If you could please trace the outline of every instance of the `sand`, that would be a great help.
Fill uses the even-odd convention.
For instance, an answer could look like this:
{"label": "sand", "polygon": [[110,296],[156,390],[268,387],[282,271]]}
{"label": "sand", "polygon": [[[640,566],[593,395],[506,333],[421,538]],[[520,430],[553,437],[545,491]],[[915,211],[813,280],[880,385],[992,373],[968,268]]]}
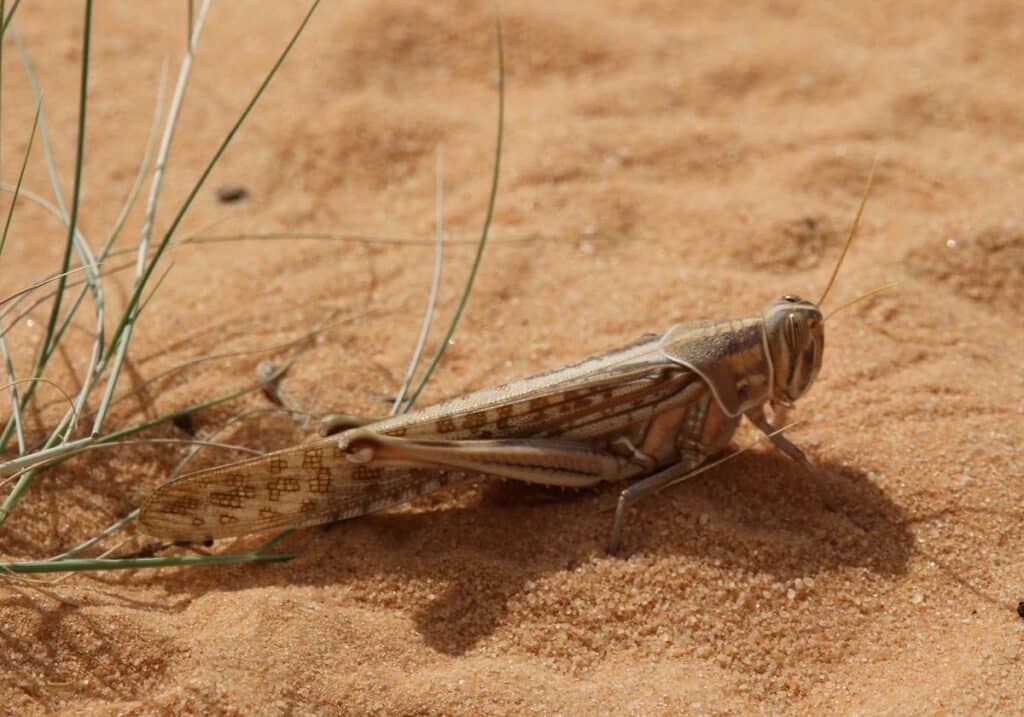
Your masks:
{"label": "sand", "polygon": [[[794,412],[792,439],[806,450],[847,517],[827,511],[807,473],[763,446],[639,506],[628,521],[621,558],[604,554],[617,487],[554,499],[542,490],[481,484],[439,494],[392,512],[291,536],[286,547],[302,551],[290,564],[78,575],[52,586],[0,581],[0,681],[10,714],[748,714],[1003,714],[1024,709],[1024,622],[1015,612],[1024,595],[1021,437],[1024,433],[1024,213],[1020,204],[1024,161],[1024,9],[1016,2],[969,3],[938,10],[930,3],[665,3],[604,1],[584,3],[500,2],[507,50],[507,133],[493,237],[462,323],[423,404],[568,362],[688,319],[748,316],[785,292],[818,298],[835,263],[874,156],[882,158],[862,227],[829,304],[896,280],[900,285],[830,319],[822,375]],[[186,216],[179,236],[271,232],[344,232],[429,239],[433,225],[435,151],[444,147],[446,223],[452,239],[474,239],[484,218],[493,151],[497,95],[491,2],[327,2]],[[306,240],[201,244],[171,250],[174,267],[144,316],[130,354],[125,389],[194,357],[270,346],[296,338],[331,314],[340,318],[300,357],[283,386],[300,405],[379,416],[401,381],[430,283],[432,248]],[[119,211],[145,145],[163,58],[173,79],[186,34],[183,2],[97,4],[81,228],[98,245]],[[223,2],[211,11],[175,141],[157,228],[164,228],[304,11],[300,3]],[[68,462],[41,479],[0,535],[4,559],[40,558],[73,546],[138,505],[184,454],[183,446],[129,446]],[[19,26],[38,66],[57,160],[69,192],[73,167],[82,17],[79,4],[32,2],[18,9]],[[247,354],[168,375],[115,407],[109,426],[123,425],[249,383],[265,354]],[[24,202],[2,258],[4,294],[58,266],[65,234],[51,214]],[[14,181],[35,104],[11,43],[3,65],[3,178]],[[266,450],[308,440],[314,431],[285,417],[258,414],[218,438]],[[84,318],[49,377],[73,389],[89,354],[90,325]],[[472,258],[471,245],[451,244],[439,308],[449,317]],[[198,432],[215,431],[232,413],[270,405],[260,394],[197,415]],[[25,374],[45,316],[16,334],[17,367]],[[57,390],[44,386],[32,431],[63,410]],[[47,195],[50,187],[37,143],[24,186]],[[241,185],[250,197],[232,204],[218,202],[216,188]],[[123,305],[131,279],[112,282],[108,302]],[[136,242],[143,219],[137,207],[121,242]],[[195,465],[212,465],[241,455],[212,451]],[[213,550],[244,550],[259,538],[219,543]],[[185,439],[182,430],[164,426],[149,436]],[[145,541],[131,532],[122,553]]]}

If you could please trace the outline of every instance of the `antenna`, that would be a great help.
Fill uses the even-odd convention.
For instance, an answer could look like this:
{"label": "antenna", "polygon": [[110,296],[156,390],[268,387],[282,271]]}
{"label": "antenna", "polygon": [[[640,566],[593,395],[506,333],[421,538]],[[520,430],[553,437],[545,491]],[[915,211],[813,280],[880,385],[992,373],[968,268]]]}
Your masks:
{"label": "antenna", "polygon": [[858,226],[869,195],[872,187],[875,174],[878,163],[878,157],[876,156],[873,162],[862,198],[857,212],[853,222],[846,242],[823,294],[817,304],[820,308],[832,287],[847,253],[855,237]]}
{"label": "antenna", "polygon": [[869,291],[839,306],[824,317],[823,321],[826,321],[833,316],[843,310],[865,299],[898,286],[899,282],[892,282]]}

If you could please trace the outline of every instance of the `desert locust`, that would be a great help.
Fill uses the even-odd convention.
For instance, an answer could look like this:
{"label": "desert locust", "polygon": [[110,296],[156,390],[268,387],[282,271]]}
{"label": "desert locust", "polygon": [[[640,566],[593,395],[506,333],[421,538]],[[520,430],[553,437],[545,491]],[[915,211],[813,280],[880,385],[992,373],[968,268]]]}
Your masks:
{"label": "desert locust", "polygon": [[825,318],[820,310],[852,241],[870,189],[870,181],[825,292],[817,303],[790,294],[770,303],[763,311],[748,318],[694,321],[673,326],[661,335],[649,334],[628,345],[566,366],[386,419],[366,421],[346,417],[326,425],[336,433],[315,442],[183,476],[158,487],[142,507],[139,522],[144,532],[166,539],[195,542],[267,530],[309,526],[367,515],[463,481],[502,478],[552,486],[583,488],[607,482],[631,481],[620,495],[608,545],[609,553],[617,550],[627,509],[637,500],[702,472],[726,449],[744,415],[788,456],[809,467],[804,454],[767,420],[765,406],[790,406],[807,392],[822,367]]}

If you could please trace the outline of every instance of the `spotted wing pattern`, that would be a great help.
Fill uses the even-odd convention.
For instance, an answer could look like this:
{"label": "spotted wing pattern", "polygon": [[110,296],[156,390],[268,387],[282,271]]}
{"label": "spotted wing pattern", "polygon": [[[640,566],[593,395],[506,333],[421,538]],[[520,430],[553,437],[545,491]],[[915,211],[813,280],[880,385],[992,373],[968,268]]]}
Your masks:
{"label": "spotted wing pattern", "polygon": [[195,542],[267,530],[322,524],[382,510],[467,478],[462,474],[437,469],[350,463],[332,439],[274,453],[251,460],[186,475],[158,487],[142,507],[139,522],[144,532],[171,540]]}

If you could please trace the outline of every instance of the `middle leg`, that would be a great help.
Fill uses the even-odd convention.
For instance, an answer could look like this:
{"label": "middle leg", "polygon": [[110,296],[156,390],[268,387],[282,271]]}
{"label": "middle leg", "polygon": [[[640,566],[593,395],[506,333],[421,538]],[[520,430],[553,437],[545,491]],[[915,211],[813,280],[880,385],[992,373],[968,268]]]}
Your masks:
{"label": "middle leg", "polygon": [[652,495],[672,484],[686,480],[700,472],[700,467],[704,460],[704,456],[692,451],[684,451],[678,462],[653,475],[638,480],[620,493],[613,526],[607,549],[608,553],[614,555],[618,550],[626,513],[629,507],[634,503],[647,496]]}

